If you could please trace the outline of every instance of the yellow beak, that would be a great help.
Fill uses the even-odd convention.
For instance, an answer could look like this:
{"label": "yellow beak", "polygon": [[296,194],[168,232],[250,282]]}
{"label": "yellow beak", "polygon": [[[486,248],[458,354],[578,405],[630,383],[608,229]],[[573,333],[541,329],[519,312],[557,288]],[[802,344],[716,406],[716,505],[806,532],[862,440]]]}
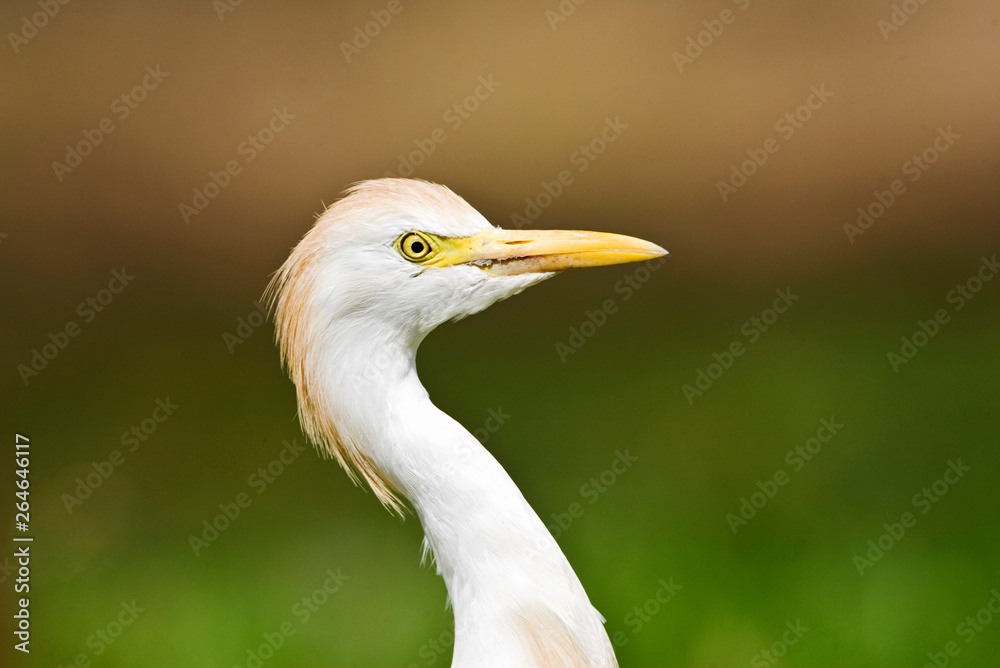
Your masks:
{"label": "yellow beak", "polygon": [[647,260],[665,255],[667,251],[655,244],[636,238],[617,234],[582,231],[544,230],[508,230],[493,228],[469,237],[450,239],[435,264],[439,266],[458,264],[473,264],[493,275],[557,272],[567,269],[608,265]]}

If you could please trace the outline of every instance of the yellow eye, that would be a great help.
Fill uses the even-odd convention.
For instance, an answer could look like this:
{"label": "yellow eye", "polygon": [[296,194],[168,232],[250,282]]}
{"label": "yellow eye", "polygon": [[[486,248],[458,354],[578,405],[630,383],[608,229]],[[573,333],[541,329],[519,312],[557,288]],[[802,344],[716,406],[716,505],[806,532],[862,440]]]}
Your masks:
{"label": "yellow eye", "polygon": [[430,240],[424,235],[417,232],[410,232],[403,235],[398,242],[398,248],[402,255],[409,260],[414,261],[420,261],[426,259],[431,255],[433,248]]}

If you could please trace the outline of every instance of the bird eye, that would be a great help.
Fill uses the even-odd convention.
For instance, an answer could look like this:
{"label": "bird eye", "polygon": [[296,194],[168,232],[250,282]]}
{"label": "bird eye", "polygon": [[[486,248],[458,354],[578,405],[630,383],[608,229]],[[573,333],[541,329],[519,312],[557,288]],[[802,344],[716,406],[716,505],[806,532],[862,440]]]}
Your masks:
{"label": "bird eye", "polygon": [[403,256],[412,261],[418,261],[426,259],[431,253],[432,247],[430,240],[420,233],[415,232],[411,232],[402,236],[398,242],[398,247]]}

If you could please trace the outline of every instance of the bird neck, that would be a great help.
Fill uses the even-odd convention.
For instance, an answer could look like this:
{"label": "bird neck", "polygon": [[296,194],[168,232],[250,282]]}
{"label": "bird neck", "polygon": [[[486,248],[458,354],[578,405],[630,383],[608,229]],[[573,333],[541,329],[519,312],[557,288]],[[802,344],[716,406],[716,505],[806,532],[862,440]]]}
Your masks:
{"label": "bird neck", "polygon": [[368,419],[352,420],[347,432],[398,490],[410,500],[425,529],[427,542],[450,589],[473,584],[455,580],[471,573],[482,578],[492,577],[491,563],[502,559],[508,568],[524,565],[528,571],[534,559],[567,562],[554,540],[504,469],[470,432],[432,403],[416,372],[414,347],[367,339],[368,354],[351,354],[350,360],[366,360],[362,367],[337,375],[340,382],[350,386],[337,396],[364,398],[365,411],[349,410],[344,413],[372,416]]}
{"label": "bird neck", "polygon": [[[354,352],[340,361],[345,372],[336,374],[337,382],[346,385],[332,396],[364,398],[364,411],[343,407],[347,431],[396,489],[411,501],[425,531],[425,552],[430,551],[447,586],[456,621],[455,665],[491,665],[615,666],[613,653],[600,617],[555,540],[497,460],[467,430],[433,404],[415,372],[415,343],[408,346],[366,338]],[[546,662],[547,648],[561,641],[567,658],[565,663]],[[483,663],[483,656],[498,656],[497,663]],[[371,373],[370,361],[377,360],[379,373]],[[531,651],[542,652],[543,659],[532,659]]]}

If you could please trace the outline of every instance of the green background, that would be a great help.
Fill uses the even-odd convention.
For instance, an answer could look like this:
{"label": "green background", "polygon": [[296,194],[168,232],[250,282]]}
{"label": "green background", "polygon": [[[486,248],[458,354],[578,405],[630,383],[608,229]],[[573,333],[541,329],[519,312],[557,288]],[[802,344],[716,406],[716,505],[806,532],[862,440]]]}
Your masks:
{"label": "green background", "polygon": [[[745,666],[782,638],[788,623],[809,629],[779,662],[789,666],[920,666],[955,640],[954,666],[991,666],[1000,652],[1000,619],[968,641],[956,629],[1000,588],[999,476],[1000,280],[991,280],[959,311],[946,295],[998,252],[998,15],[990,3],[928,4],[886,41],[877,24],[893,7],[865,2],[844,9],[689,3],[585,3],[553,31],[541,5],[410,4],[349,64],[338,46],[384,5],[247,2],[219,21],[211,4],[66,6],[17,53],[5,52],[4,162],[2,422],[8,444],[19,431],[32,437],[32,654],[16,654],[5,632],[4,666],[69,666],[81,652],[96,666],[246,666],[247,655],[287,621],[294,630],[264,666],[448,666],[452,622],[443,582],[420,559],[421,528],[413,515],[400,522],[309,446],[262,491],[248,480],[293,440],[302,445],[292,386],[281,371],[269,321],[230,351],[226,344],[315,214],[351,181],[380,176],[438,126],[449,134],[415,175],[449,185],[501,227],[564,168],[575,180],[531,225],[631,233],[661,244],[672,254],[627,301],[616,288],[639,264],[569,272],[431,335],[419,350],[420,374],[434,402],[473,431],[484,427],[492,410],[510,417],[485,441],[546,523],[558,528],[559,542],[608,624],[622,666]],[[157,62],[171,74],[61,183],[50,166]],[[177,210],[272,114],[285,106],[297,117],[187,226]],[[850,243],[842,229],[901,173],[901,164],[951,125],[962,137],[864,234]],[[824,81],[835,95],[725,203],[715,185]],[[671,55],[729,5],[738,16],[689,68],[678,73]],[[72,319],[82,331],[27,385],[17,368]],[[951,320],[897,373],[886,358],[940,308]],[[502,84],[460,128],[451,130],[441,115],[492,72]],[[616,115],[630,126],[582,173],[569,157]],[[125,462],[70,513],[62,497],[117,448]],[[853,560],[908,510],[917,522],[861,576]],[[188,539],[243,492],[253,502],[196,556]],[[123,267],[136,278],[89,324],[75,310]],[[691,403],[682,390],[735,340],[747,351]],[[781,468],[789,479],[736,533],[726,519]],[[753,344],[740,330],[787,288],[799,299]],[[119,439],[167,398],[179,408],[133,453]],[[618,309],[564,362],[556,349],[609,298]],[[784,457],[816,434],[823,418],[844,425],[799,472]],[[959,460],[970,470],[924,515],[912,501]],[[133,601],[144,610],[100,656],[88,641]],[[349,577],[303,624],[294,606],[323,585],[328,569]],[[625,451],[638,460],[595,497],[590,486]],[[37,4],[7,3],[0,26],[16,31]],[[13,578],[3,571],[4,625],[10,625]],[[661,581],[681,587],[660,605]]]}

